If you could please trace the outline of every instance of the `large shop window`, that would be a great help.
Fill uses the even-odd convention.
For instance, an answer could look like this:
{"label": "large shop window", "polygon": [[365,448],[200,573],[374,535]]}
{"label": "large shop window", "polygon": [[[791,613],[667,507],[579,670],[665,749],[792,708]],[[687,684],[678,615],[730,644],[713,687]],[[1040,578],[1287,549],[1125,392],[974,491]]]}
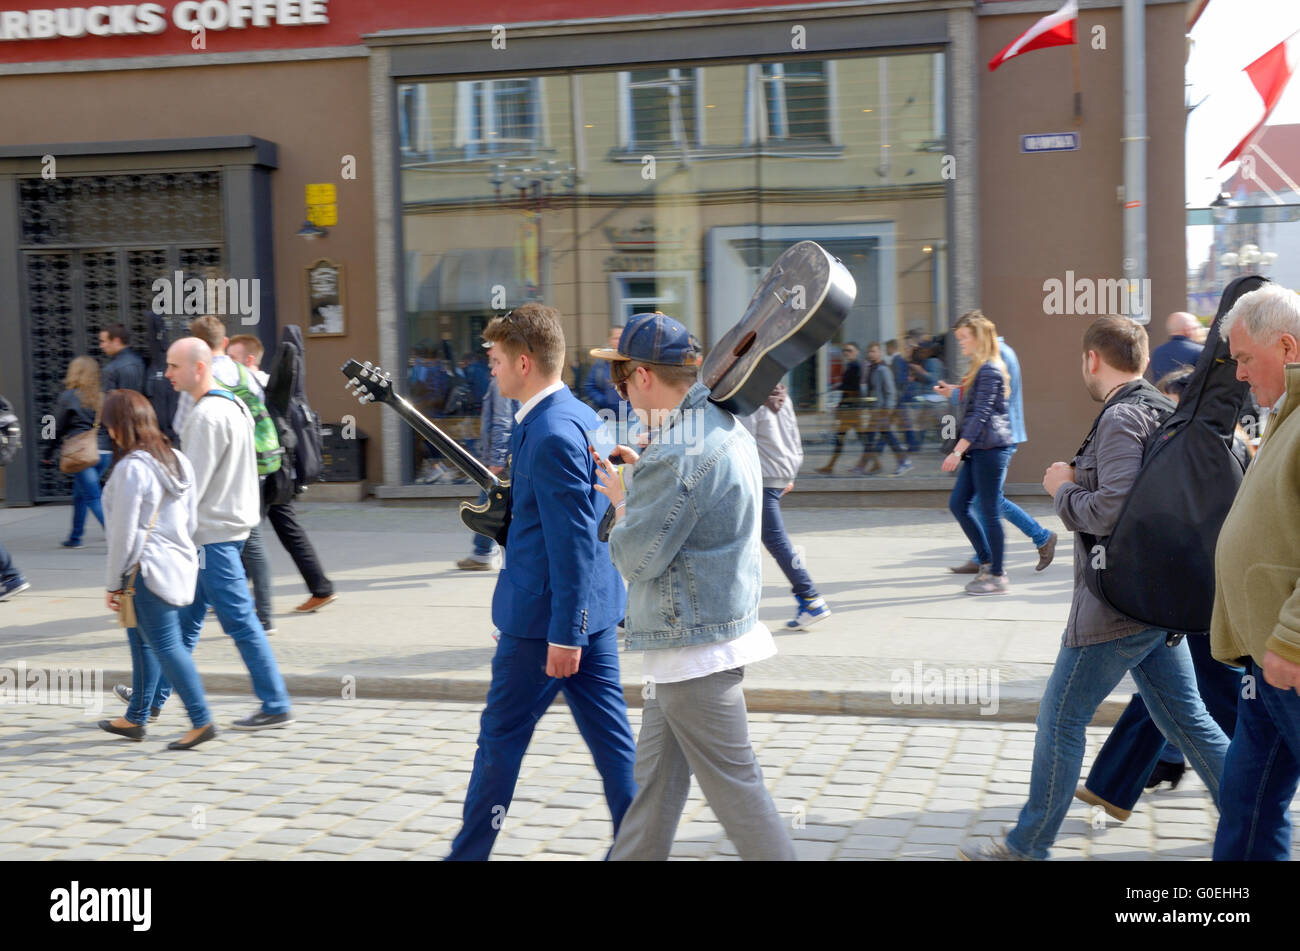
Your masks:
{"label": "large shop window", "polygon": [[[952,409],[932,393],[932,381],[958,374],[944,363],[949,326],[947,265],[948,197],[940,166],[946,146],[943,54],[925,51],[884,56],[757,58],[704,65],[668,62],[643,67],[398,84],[405,315],[402,334],[410,394],[420,407],[471,449],[477,448],[482,399],[489,382],[479,335],[492,316],[533,298],[555,306],[563,316],[568,353],[565,381],[592,400],[590,351],[636,312],[660,310],[680,319],[709,347],[741,318],[762,274],[788,245],[811,238],[842,260],[858,282],[858,298],[835,340],[786,375],[805,445],[804,479],[854,475],[855,464],[888,475],[910,458],[913,472],[939,479],[940,420]],[[846,393],[846,344],[856,343],[864,361],[873,342],[897,383],[895,405],[884,406],[868,392]],[[407,479],[430,482],[455,481],[456,474],[411,435]],[[882,367],[859,375],[879,381]]]}

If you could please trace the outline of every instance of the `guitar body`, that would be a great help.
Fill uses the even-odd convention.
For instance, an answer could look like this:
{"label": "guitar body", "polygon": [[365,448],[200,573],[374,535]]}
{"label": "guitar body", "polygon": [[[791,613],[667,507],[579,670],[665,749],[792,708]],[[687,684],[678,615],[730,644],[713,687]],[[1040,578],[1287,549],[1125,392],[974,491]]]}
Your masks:
{"label": "guitar body", "polygon": [[476,533],[493,539],[504,548],[506,544],[511,511],[510,483],[504,480],[494,487],[487,489],[488,500],[482,505],[465,501],[460,504],[460,516],[465,525]]}
{"label": "guitar body", "polygon": [[748,415],[762,405],[781,378],[828,342],[845,319],[856,297],[856,283],[844,265],[814,241],[802,241],[783,252],[765,275],[740,322],[723,336],[701,365],[701,381],[711,390],[710,400],[737,415]]}

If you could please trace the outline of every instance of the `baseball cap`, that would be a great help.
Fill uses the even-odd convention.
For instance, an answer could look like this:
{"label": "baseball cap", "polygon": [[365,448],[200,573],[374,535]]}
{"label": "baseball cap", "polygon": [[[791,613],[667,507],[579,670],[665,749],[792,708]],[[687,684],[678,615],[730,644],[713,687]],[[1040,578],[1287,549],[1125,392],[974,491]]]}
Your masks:
{"label": "baseball cap", "polygon": [[590,350],[591,357],[613,361],[635,361],[654,364],[689,366],[700,365],[702,358],[702,349],[697,339],[680,322],[660,312],[633,315],[622,330],[617,349],[597,348]]}

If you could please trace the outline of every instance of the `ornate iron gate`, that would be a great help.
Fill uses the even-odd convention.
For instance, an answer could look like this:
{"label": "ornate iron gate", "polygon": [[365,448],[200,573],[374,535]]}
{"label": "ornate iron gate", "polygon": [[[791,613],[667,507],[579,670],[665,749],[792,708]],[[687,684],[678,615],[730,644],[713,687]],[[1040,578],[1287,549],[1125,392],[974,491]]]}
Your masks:
{"label": "ornate iron gate", "polygon": [[[67,366],[75,356],[89,354],[105,362],[98,348],[98,331],[118,321],[129,328],[133,346],[147,362],[149,325],[156,279],[207,275],[222,266],[224,257],[220,173],[213,171],[188,172],[23,180],[19,183],[28,377],[31,397],[27,432],[37,436],[28,444],[37,449],[33,499],[38,502],[65,500],[71,496],[71,480],[58,471],[58,440],[45,437]],[[166,317],[171,335],[183,334],[186,316]]]}

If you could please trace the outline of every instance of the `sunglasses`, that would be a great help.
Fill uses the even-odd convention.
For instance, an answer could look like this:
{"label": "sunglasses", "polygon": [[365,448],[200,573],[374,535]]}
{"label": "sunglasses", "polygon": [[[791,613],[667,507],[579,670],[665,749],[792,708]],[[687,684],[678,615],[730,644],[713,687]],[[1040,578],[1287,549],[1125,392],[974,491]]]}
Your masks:
{"label": "sunglasses", "polygon": [[535,352],[533,346],[529,341],[526,333],[522,325],[513,316],[512,310],[501,318],[503,323],[507,323],[513,326],[516,330],[530,353]]}
{"label": "sunglasses", "polygon": [[635,361],[611,361],[611,381],[619,398],[627,402],[627,382],[637,367],[642,365]]}

